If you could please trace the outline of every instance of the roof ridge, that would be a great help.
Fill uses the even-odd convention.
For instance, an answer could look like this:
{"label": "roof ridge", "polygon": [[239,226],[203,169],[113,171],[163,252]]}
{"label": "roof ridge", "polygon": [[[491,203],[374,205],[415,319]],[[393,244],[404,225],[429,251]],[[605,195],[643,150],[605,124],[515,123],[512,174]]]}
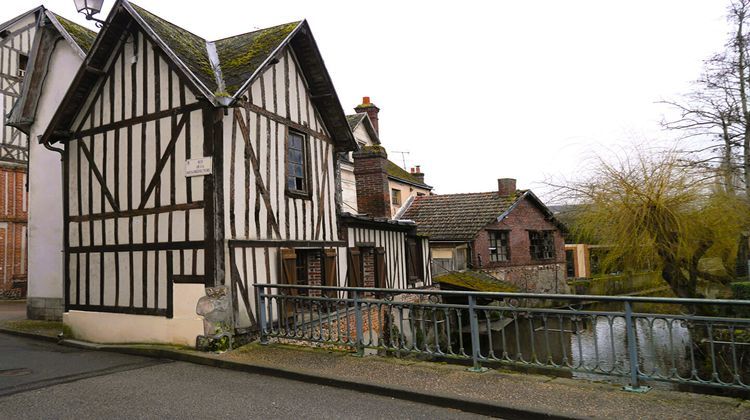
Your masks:
{"label": "roof ridge", "polygon": [[138,7],[138,8],[142,9],[152,15],[167,23],[184,31],[205,41],[207,41],[207,39],[181,26],[176,24],[169,20],[164,18],[160,15],[155,14],[155,13],[132,1],[128,0],[127,2],[132,6]]}
{"label": "roof ridge", "polygon": [[225,41],[237,37],[247,35],[254,33],[277,27],[282,26],[293,24],[298,24],[305,19],[299,19],[301,20],[292,21],[284,23],[261,28],[255,30],[228,36],[211,41],[211,42],[216,43],[216,42]]}

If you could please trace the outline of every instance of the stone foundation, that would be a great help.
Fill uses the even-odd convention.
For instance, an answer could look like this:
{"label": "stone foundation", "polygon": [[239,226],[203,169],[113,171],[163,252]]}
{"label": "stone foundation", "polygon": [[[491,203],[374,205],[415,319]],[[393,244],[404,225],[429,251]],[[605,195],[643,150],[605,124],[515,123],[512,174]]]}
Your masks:
{"label": "stone foundation", "polygon": [[27,318],[31,320],[61,321],[64,310],[64,303],[62,298],[53,298],[27,297]]}
{"label": "stone foundation", "polygon": [[556,263],[554,264],[531,265],[483,269],[484,272],[498,279],[517,286],[521,292],[537,293],[566,294],[571,293],[566,280],[566,268],[564,263]]}

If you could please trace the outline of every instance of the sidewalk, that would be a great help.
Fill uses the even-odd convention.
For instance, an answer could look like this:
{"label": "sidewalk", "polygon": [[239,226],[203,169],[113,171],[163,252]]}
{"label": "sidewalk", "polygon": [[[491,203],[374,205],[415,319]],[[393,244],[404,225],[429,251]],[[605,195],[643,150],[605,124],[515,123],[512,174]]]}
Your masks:
{"label": "sidewalk", "polygon": [[[493,370],[483,373],[468,372],[465,367],[436,363],[373,356],[357,357],[347,353],[275,344],[265,346],[253,344],[219,355],[165,346],[139,345],[99,345],[66,339],[63,344],[94,349],[166,358],[237,370],[266,374],[367,392],[509,418],[573,417],[634,419],[639,418],[681,419],[688,418],[710,418],[735,419],[750,418],[750,402],[732,398],[653,389],[644,395],[621,391],[619,386],[608,384],[522,373]],[[9,328],[0,324],[0,332]]]}

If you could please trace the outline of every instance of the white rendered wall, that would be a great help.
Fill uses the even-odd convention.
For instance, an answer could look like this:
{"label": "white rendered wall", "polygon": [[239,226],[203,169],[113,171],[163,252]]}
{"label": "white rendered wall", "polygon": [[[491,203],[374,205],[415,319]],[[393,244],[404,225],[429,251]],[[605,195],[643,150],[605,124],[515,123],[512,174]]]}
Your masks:
{"label": "white rendered wall", "polygon": [[204,330],[202,317],[196,314],[196,303],[205,293],[205,287],[201,284],[174,284],[174,315],[171,319],[160,316],[139,315],[71,310],[63,314],[63,321],[66,326],[71,327],[74,338],[97,343],[152,343],[173,344],[194,347],[196,343],[196,336],[203,335]]}
{"label": "white rendered wall", "polygon": [[82,61],[81,57],[64,40],[57,43],[50,62],[50,70],[47,75],[39,102],[35,121],[30,130],[29,171],[28,251],[29,264],[28,273],[28,297],[63,298],[63,258],[62,249],[63,239],[61,161],[60,154],[48,150],[38,143],[37,139],[45,130],[56,109],[66,92]]}

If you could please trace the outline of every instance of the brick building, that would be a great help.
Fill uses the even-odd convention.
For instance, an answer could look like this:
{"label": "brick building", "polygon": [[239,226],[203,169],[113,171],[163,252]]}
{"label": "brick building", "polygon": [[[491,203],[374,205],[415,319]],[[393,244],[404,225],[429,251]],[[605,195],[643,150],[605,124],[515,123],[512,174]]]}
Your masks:
{"label": "brick building", "polygon": [[564,227],[552,214],[540,199],[529,190],[517,190],[515,179],[498,179],[498,191],[478,193],[437,195],[416,197],[400,218],[417,222],[419,233],[430,237],[433,272],[437,275],[441,273],[471,269],[480,270],[498,279],[513,284],[523,291],[561,293],[567,291],[563,232]]}
{"label": "brick building", "polygon": [[[382,160],[369,159],[369,153],[363,153],[351,152],[340,155],[339,161],[340,171],[342,203],[343,212],[371,214],[368,205],[361,206],[362,201],[368,202],[372,199],[377,199],[379,203],[384,203],[387,207],[386,217],[393,218],[403,209],[412,197],[430,195],[433,187],[425,183],[425,175],[421,170],[420,166],[413,167],[408,171],[387,158],[386,149],[382,146],[379,135],[379,115],[380,109],[371,102],[369,97],[364,97],[362,103],[355,108],[356,114],[346,116],[360,152],[365,151],[374,151],[383,156]],[[380,165],[378,171],[382,170],[385,175],[385,195],[380,198],[381,188],[377,188],[377,197],[371,197],[371,191],[361,191],[363,184],[358,178],[357,174],[372,170],[372,165]],[[360,159],[354,157],[359,155]]]}

